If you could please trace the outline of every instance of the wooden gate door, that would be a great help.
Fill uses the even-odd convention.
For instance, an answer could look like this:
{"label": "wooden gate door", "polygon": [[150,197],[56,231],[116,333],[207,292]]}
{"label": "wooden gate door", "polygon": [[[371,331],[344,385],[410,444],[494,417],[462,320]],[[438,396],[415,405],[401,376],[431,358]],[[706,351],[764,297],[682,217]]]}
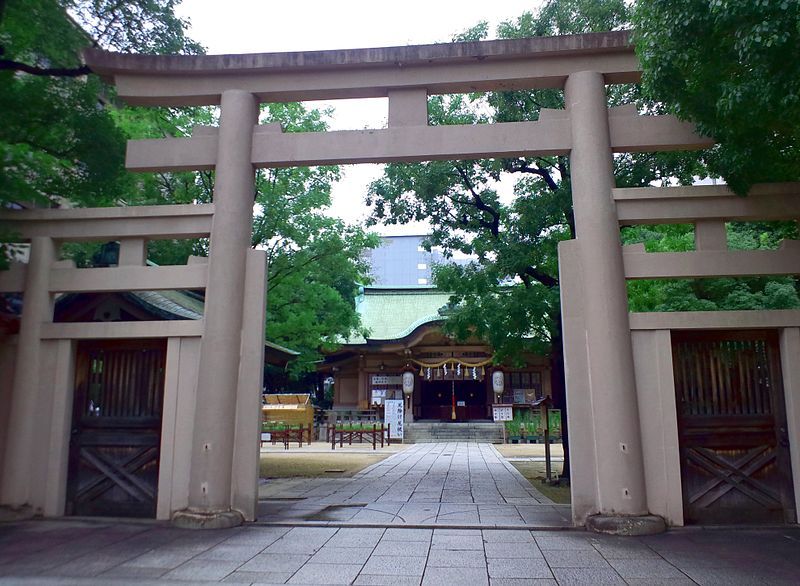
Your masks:
{"label": "wooden gate door", "polygon": [[78,350],[67,495],[67,514],[140,517],[155,517],[156,509],[166,348],[166,340],[126,340],[109,342],[88,341],[79,343]]}
{"label": "wooden gate door", "polygon": [[796,518],[778,345],[778,337],[776,331],[743,331],[739,332],[672,332],[674,374],[677,404],[685,522],[708,524],[757,523],[793,523]]}

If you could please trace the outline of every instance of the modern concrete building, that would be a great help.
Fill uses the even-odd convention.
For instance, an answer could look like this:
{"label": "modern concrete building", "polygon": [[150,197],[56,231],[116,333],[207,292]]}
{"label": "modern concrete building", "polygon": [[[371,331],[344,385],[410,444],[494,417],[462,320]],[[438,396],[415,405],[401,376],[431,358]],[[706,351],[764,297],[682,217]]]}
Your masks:
{"label": "modern concrete building", "polygon": [[435,248],[428,252],[423,246],[426,235],[403,235],[399,236],[382,236],[382,244],[377,248],[370,250],[367,254],[371,267],[371,274],[374,285],[385,287],[428,286],[433,284],[432,273],[432,265],[448,262],[440,252]]}
{"label": "modern concrete building", "polygon": [[[567,378],[574,524],[612,531],[647,531],[709,519],[795,522],[800,482],[800,311],[771,311],[674,314],[629,314],[626,293],[627,279],[800,274],[798,243],[787,242],[777,251],[727,251],[724,222],[800,218],[800,185],[762,185],[744,200],[719,187],[625,190],[614,188],[613,153],[701,149],[713,143],[671,116],[639,115],[634,104],[609,109],[605,86],[639,82],[640,67],[626,31],[569,36],[307,53],[200,56],[123,55],[89,50],[85,59],[92,69],[116,85],[120,99],[144,106],[220,105],[219,127],[195,129],[192,138],[130,141],[126,164],[132,171],[216,170],[214,206],[2,213],[2,218],[32,245],[30,263],[0,276],[0,291],[25,294],[19,334],[5,336],[0,344],[0,436],[4,449],[0,502],[56,515],[64,514],[79,339],[160,340],[166,346],[159,464],[155,515],[185,525],[216,527],[254,518],[264,309],[264,257],[250,247],[254,168],[265,167],[568,154],[577,239],[560,244],[561,287]],[[55,293],[206,288],[203,321],[57,324],[52,322],[52,300]],[[441,126],[428,126],[427,97],[436,93],[563,88],[566,109],[542,110],[537,121]],[[284,134],[278,125],[258,125],[258,103],[388,96],[388,129]],[[640,247],[622,248],[619,235],[620,224],[690,222],[696,226],[696,251],[648,254]],[[145,239],[211,236],[210,256],[183,267],[145,267],[143,255]],[[61,241],[122,238],[119,268],[75,269],[57,261]],[[127,481],[133,460],[120,460],[106,482]]]}

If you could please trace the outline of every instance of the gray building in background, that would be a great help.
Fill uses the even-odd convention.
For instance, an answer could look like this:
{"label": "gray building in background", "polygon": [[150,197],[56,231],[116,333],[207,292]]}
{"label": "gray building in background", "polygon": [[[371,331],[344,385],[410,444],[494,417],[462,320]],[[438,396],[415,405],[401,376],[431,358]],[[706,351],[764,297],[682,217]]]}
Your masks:
{"label": "gray building in background", "polygon": [[383,244],[379,247],[368,252],[367,255],[372,267],[371,273],[374,280],[373,284],[379,286],[397,287],[418,286],[428,286],[432,285],[431,265],[445,262],[444,257],[438,251],[426,252],[421,245],[426,235],[408,235],[399,236],[382,237]]}

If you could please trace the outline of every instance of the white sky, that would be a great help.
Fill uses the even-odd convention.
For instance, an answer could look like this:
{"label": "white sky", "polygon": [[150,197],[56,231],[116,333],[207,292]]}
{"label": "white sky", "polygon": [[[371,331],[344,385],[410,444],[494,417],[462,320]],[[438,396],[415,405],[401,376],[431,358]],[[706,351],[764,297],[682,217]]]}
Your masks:
{"label": "white sky", "polygon": [[[498,22],[516,18],[526,11],[536,10],[542,0],[498,0],[494,2],[471,0],[402,0],[398,1],[364,0],[184,0],[175,12],[191,21],[190,36],[205,46],[209,54],[302,51],[378,47],[445,42],[484,19],[490,23],[490,39]],[[368,183],[381,175],[381,165],[354,165],[342,167],[344,179],[334,186],[332,213],[350,222],[360,222],[367,215],[363,200]],[[329,103],[309,102],[309,107],[332,105],[337,109],[329,123],[331,130],[380,128],[385,126],[387,115],[386,99],[367,100],[341,100]],[[389,227],[379,230],[384,234],[409,234],[427,232],[424,225]]]}

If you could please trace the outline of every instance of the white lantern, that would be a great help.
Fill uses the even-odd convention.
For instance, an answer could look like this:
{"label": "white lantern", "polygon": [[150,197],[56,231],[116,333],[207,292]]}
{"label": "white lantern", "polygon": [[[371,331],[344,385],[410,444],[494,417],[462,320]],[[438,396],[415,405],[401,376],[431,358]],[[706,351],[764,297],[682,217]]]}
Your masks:
{"label": "white lantern", "polygon": [[410,395],[413,393],[414,385],[414,373],[407,371],[403,373],[402,380],[402,390],[405,395]]}
{"label": "white lantern", "polygon": [[492,385],[494,393],[498,395],[503,393],[504,389],[504,373],[500,370],[495,370],[492,375]]}

